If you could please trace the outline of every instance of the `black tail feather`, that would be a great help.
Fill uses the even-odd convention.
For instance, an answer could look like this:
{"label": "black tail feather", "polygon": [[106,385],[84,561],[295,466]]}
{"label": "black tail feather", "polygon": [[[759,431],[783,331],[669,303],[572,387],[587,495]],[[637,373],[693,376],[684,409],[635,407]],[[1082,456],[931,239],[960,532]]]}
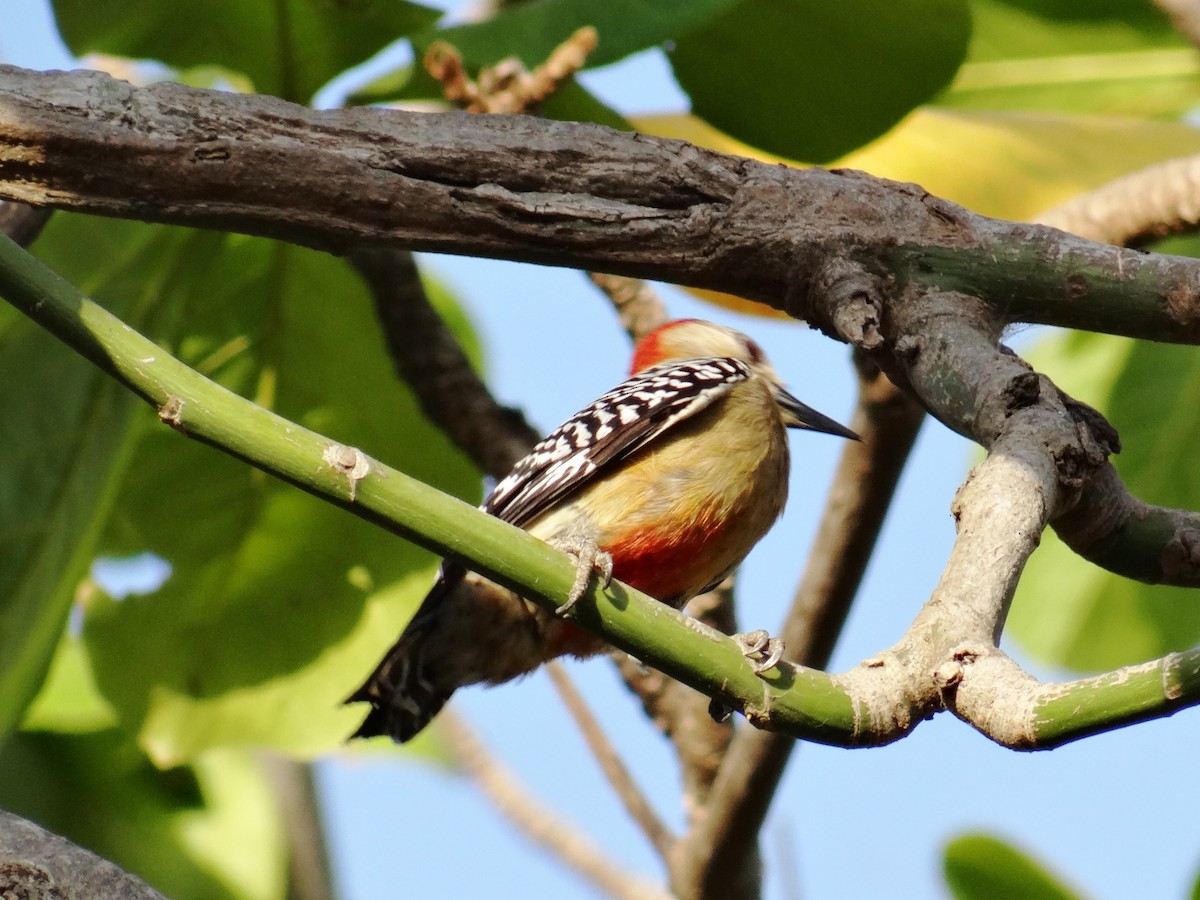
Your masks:
{"label": "black tail feather", "polygon": [[343,702],[347,704],[366,702],[371,704],[371,710],[352,738],[365,738],[386,734],[399,744],[410,740],[428,724],[447,702],[455,689],[441,689],[429,680],[425,672],[424,653],[425,629],[414,621],[388,652],[368,679]]}
{"label": "black tail feather", "polygon": [[385,734],[398,743],[404,743],[418,734],[436,715],[449,699],[458,685],[439,683],[426,668],[426,649],[431,637],[437,633],[444,599],[462,580],[467,570],[446,560],[441,566],[436,580],[413,618],[367,680],[343,702],[347,704],[366,702],[371,704],[371,710],[352,738],[366,738]]}
{"label": "black tail feather", "polygon": [[386,735],[401,744],[414,737],[428,724],[447,702],[454,689],[439,691],[423,676],[419,657],[413,653],[411,635],[406,634],[391,650],[366,682],[347,699],[345,703],[368,702],[372,708],[352,738],[364,738]]}

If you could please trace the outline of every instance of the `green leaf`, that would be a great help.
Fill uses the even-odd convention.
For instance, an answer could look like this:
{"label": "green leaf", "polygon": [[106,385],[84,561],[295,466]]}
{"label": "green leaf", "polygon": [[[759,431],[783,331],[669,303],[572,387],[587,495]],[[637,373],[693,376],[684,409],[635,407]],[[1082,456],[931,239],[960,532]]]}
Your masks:
{"label": "green leaf", "polygon": [[77,735],[30,732],[15,735],[0,753],[0,805],[80,844],[146,880],[166,895],[201,900],[274,900],[285,896],[286,850],[276,805],[265,778],[247,756],[230,751],[211,753],[193,767],[160,772],[116,729]]}
{"label": "green leaf", "polygon": [[1018,59],[1038,59],[1067,54],[1103,54],[1185,46],[1185,41],[1151,0],[989,0],[970,0],[969,4],[974,26],[968,57],[969,63]]}
{"label": "green leaf", "polygon": [[677,40],[689,30],[704,24],[736,4],[740,0],[695,0],[682,4],[674,0],[607,0],[603,4],[590,0],[535,0],[508,8],[485,22],[442,29],[416,36],[413,41],[424,50],[435,38],[456,46],[471,69],[492,64],[514,55],[529,67],[542,63],[555,48],[581,27],[590,25],[596,28],[599,40],[596,50],[587,58],[587,68],[609,64],[636,52]]}
{"label": "green leaf", "polygon": [[669,58],[681,86],[691,96],[693,112],[735,138],[760,149],[793,159],[817,162],[832,159],[878,137],[918,105],[930,99],[950,81],[964,57],[971,27],[966,6],[961,0],[864,0],[834,4],[819,0],[744,0],[678,40]]}
{"label": "green leaf", "polygon": [[1089,3],[1062,0],[1052,3],[1007,0],[972,0],[974,33],[966,62],[950,90],[936,100],[941,105],[979,109],[1006,109],[1047,112],[1097,113],[1173,119],[1194,107],[1200,91],[1200,57],[1152,3],[1123,0]]}
{"label": "green leaf", "polygon": [[127,0],[117,12],[111,5],[85,0],[54,0],[59,29],[74,54],[97,53],[159,60],[176,69],[218,65],[248,76],[258,91],[306,103],[319,88],[347,69],[366,60],[392,42],[435,22],[441,12],[406,0],[191,0],[183,3],[163,3],[158,0]]}
{"label": "green leaf", "polygon": [[968,834],[952,840],[944,850],[943,868],[947,883],[955,900],[995,900],[999,898],[1020,898],[1024,900],[1079,900],[1080,895],[1062,883],[1037,861],[1008,844],[988,835]]}
{"label": "green leaf", "polygon": [[561,121],[590,122],[625,131],[632,130],[632,125],[621,115],[609,107],[573,79],[561,84],[559,88],[543,102],[538,112],[544,117]]}
{"label": "green leaf", "polygon": [[[1029,357],[1035,366],[1046,373],[1069,394],[1100,409],[1119,430],[1124,449],[1113,461],[1131,491],[1148,502],[1193,509],[1200,508],[1200,469],[1179,463],[1200,438],[1200,360],[1192,348],[1132,341],[1103,335],[1071,333],[1044,340]],[[1098,671],[1147,660],[1196,645],[1200,638],[1200,613],[1193,590],[1147,585],[1108,573],[1074,554],[1049,532],[1027,567],[1014,602],[1007,632],[1036,658],[1079,671]]]}
{"label": "green leaf", "polygon": [[[10,449],[4,478],[0,480],[0,660],[0,737],[14,727],[45,676],[80,581],[84,578],[134,445],[137,400],[32,323],[6,307],[0,322],[0,378],[8,388],[0,394],[0,440]],[[157,291],[169,287],[174,262],[188,242],[188,232],[59,214],[52,219],[35,246],[39,256],[137,327],[159,317],[153,302]]]}
{"label": "green leaf", "polygon": [[[53,731],[67,733],[95,732],[115,727],[118,723],[117,713],[100,694],[95,684],[91,667],[81,640],[74,635],[64,634],[59,644],[48,674],[35,700],[30,706],[21,728],[27,731]],[[82,590],[95,590],[94,586],[86,584]]]}
{"label": "green leaf", "polygon": [[[432,580],[433,556],[332,506],[164,428],[155,428],[136,447],[138,463],[124,483],[101,550],[112,555],[152,552],[171,563],[174,573],[158,591],[117,601],[99,596],[87,608],[83,632],[100,691],[159,765],[176,765],[213,747],[267,745],[305,756],[333,750],[353,728],[362,712],[339,706],[396,636]],[[302,424],[377,456],[444,490],[474,499],[480,490],[478,474],[418,412],[415,402],[393,373],[366,290],[346,263],[323,254],[240,236],[225,236],[221,248],[173,302],[174,314],[189,326],[173,351],[206,375]]]}

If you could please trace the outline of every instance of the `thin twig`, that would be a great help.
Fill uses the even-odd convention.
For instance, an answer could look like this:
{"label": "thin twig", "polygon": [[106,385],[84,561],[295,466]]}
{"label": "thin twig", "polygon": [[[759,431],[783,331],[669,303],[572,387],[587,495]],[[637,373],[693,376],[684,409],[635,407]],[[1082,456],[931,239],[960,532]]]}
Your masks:
{"label": "thin twig", "polygon": [[[818,668],[826,666],[852,599],[856,593],[924,415],[922,410],[871,364],[858,357],[859,394],[851,426],[864,441],[845,445],[807,566],[781,633],[790,661]],[[729,876],[755,866],[757,839],[774,793],[796,742],[786,736],[742,727],[736,734],[721,767],[699,825],[682,840],[671,869],[677,876],[672,885],[679,894],[694,896],[733,896]]]}
{"label": "thin twig", "polygon": [[288,855],[288,900],[334,900],[332,871],[324,838],[311,764],[298,761],[274,752],[264,751],[257,757],[272,787],[287,839]]}
{"label": "thin twig", "polygon": [[1200,155],[1193,155],[1155,164],[1116,179],[1071,199],[1039,215],[1035,221],[1093,240],[1124,246],[1134,245],[1165,235],[1194,229],[1200,222]]}
{"label": "thin twig", "polygon": [[610,896],[627,900],[668,900],[668,896],[656,886],[623,870],[620,865],[585,838],[577,826],[565,822],[553,812],[541,805],[512,772],[490,754],[484,745],[452,708],[442,711],[439,721],[443,736],[448,740],[457,759],[496,806],[532,840],[550,851]]}
{"label": "thin twig", "polygon": [[[627,654],[614,653],[619,672],[628,687],[640,700],[646,714],[671,742],[680,765],[684,808],[690,824],[705,813],[705,806],[715,778],[733,736],[732,719],[717,720],[710,714],[711,700],[707,696],[680,682],[644,665]],[[695,619],[725,634],[735,632],[732,579],[727,579],[723,585],[690,601],[685,611]]]}
{"label": "thin twig", "polygon": [[1196,0],[1154,0],[1156,6],[1168,15],[1177,31],[1193,44],[1200,47],[1200,2]]}
{"label": "thin twig", "polygon": [[646,280],[588,271],[587,276],[611,301],[623,326],[634,342],[667,321],[669,317],[664,302]]}
{"label": "thin twig", "polygon": [[632,817],[661,856],[665,859],[676,839],[654,810],[624,764],[616,750],[563,666],[555,660],[546,663],[546,669],[561,698],[579,727],[588,746],[614,790]]}

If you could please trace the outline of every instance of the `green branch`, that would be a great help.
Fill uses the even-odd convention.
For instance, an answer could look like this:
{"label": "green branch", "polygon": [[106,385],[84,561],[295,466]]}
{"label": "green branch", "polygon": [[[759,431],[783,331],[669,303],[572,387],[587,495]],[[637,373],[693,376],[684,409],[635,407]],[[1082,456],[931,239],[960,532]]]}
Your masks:
{"label": "green branch", "polygon": [[[460,559],[485,575],[550,609],[564,602],[574,577],[573,561],[532,536],[365,455],[289,421],[208,380],[81,294],[78,290],[8,239],[0,236],[0,293],[13,305],[156,408],[160,419],[188,437],[204,442],[426,548]],[[784,665],[759,678],[731,639],[616,581],[605,590],[594,589],[575,609],[574,620],[614,645],[771,728],[823,743],[855,744],[855,709],[848,693],[823,672]]]}
{"label": "green branch", "polygon": [[1035,707],[1032,728],[1034,743],[1030,749],[1050,749],[1075,740],[1123,726],[1164,717],[1184,708],[1200,704],[1200,648],[1172,655],[1151,662],[1060,685],[1046,685]]}

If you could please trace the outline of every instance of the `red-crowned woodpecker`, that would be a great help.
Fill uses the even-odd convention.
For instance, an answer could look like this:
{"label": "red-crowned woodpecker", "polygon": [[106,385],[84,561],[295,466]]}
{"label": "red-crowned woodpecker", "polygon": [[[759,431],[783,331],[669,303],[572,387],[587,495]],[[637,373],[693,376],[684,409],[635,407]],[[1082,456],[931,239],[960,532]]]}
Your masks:
{"label": "red-crowned woodpecker", "polygon": [[[533,448],[493,490],[481,508],[574,555],[579,573],[564,612],[583,592],[594,569],[617,578],[675,608],[720,583],[743,559],[781,514],[787,497],[789,457],[786,427],[803,428],[856,439],[854,433],[789,395],[756,343],[737,331],[700,320],[679,320],[647,334],[635,350],[630,378],[575,415]],[[555,614],[447,560],[431,590],[401,636],[368,679],[346,702],[369,702],[371,709],[355,737],[385,734],[400,742],[408,741],[430,721],[457,688],[480,682],[495,684],[515,678],[560,655],[590,656],[606,648],[603,642]]]}

